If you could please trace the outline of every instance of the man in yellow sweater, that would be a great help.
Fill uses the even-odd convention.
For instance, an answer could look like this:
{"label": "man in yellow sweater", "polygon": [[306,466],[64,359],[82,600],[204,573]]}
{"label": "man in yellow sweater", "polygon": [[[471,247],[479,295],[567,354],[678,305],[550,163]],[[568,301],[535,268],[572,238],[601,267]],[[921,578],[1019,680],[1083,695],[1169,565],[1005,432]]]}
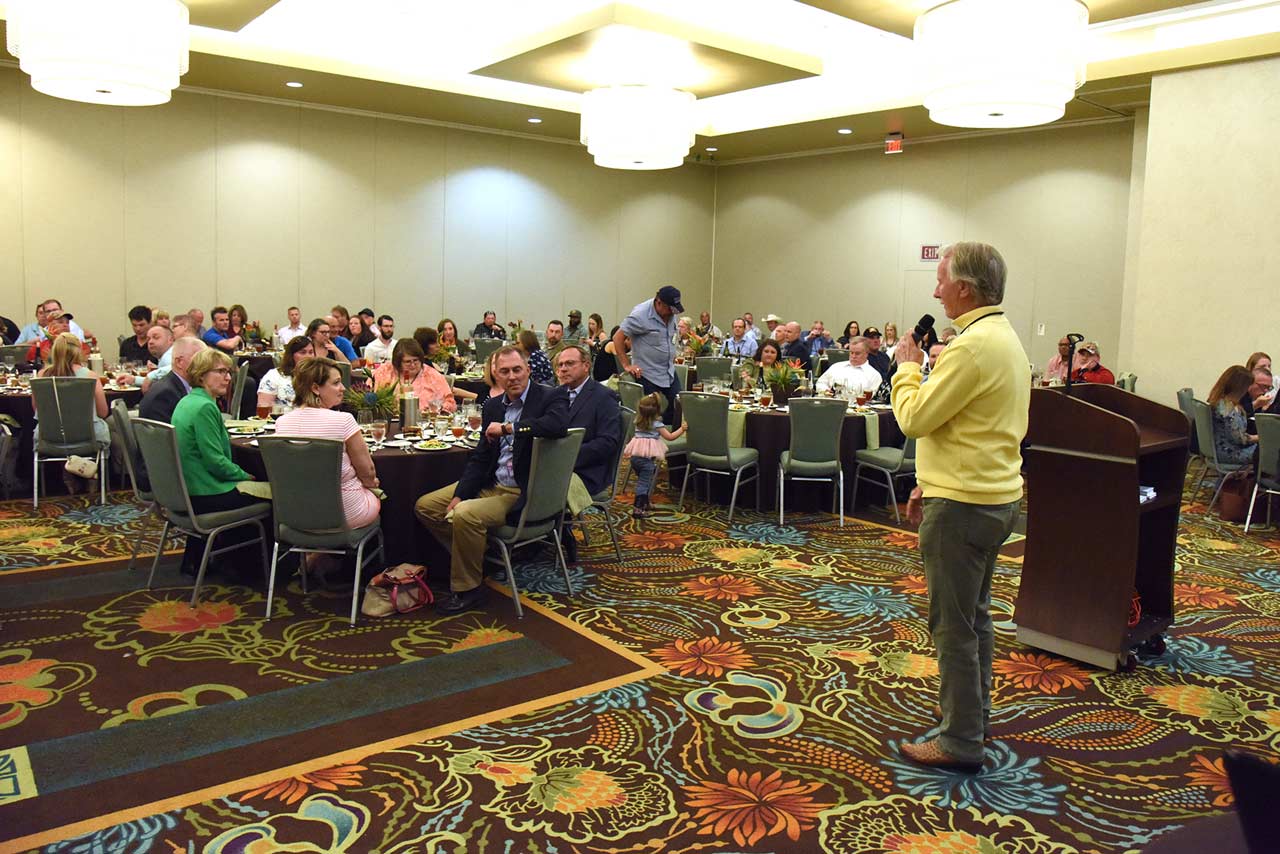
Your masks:
{"label": "man in yellow sweater", "polygon": [[988,725],[994,633],[990,616],[990,587],[997,553],[1016,523],[1022,491],[1020,444],[1027,430],[1031,372],[1024,349],[1001,308],[1008,269],[998,251],[989,245],[969,242],[947,247],[938,266],[935,296],[959,332],[931,368],[929,383],[921,385],[921,349],[911,336],[903,336],[897,347],[891,402],[898,422],[905,435],[916,438],[917,485],[908,502],[908,520],[919,524],[920,545],[930,597],[929,625],[939,660],[941,728],[938,737],[922,743],[902,743],[902,754],[924,765],[979,772],[984,758],[984,735]]}

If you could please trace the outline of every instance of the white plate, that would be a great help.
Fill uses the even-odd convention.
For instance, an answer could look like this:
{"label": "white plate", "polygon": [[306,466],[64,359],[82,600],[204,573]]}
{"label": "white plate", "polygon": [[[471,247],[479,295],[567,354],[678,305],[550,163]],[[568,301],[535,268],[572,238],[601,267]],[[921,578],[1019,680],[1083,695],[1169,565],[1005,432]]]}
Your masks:
{"label": "white plate", "polygon": [[265,431],[260,428],[238,427],[234,427],[227,430],[230,434],[237,437],[256,436],[260,435]]}
{"label": "white plate", "polygon": [[414,443],[413,447],[418,450],[425,451],[440,451],[448,449],[448,442],[444,448],[439,446],[433,447],[427,446],[427,441],[431,441],[429,440]]}
{"label": "white plate", "polygon": [[402,439],[390,439],[383,443],[385,447],[398,448],[406,448],[412,445],[410,441]]}

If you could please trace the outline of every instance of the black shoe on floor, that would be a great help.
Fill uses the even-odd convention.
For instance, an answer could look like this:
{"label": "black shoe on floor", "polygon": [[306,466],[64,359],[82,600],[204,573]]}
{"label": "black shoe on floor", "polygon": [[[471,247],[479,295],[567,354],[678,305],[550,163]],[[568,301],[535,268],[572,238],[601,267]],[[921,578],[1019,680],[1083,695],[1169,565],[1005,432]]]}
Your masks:
{"label": "black shoe on floor", "polygon": [[571,531],[565,529],[562,533],[562,546],[564,553],[565,559],[567,563],[578,563],[578,543],[576,538]]}
{"label": "black shoe on floor", "polygon": [[487,590],[484,584],[470,590],[453,592],[451,595],[437,603],[436,607],[439,612],[446,614],[455,614],[479,608],[483,605],[487,597]]}

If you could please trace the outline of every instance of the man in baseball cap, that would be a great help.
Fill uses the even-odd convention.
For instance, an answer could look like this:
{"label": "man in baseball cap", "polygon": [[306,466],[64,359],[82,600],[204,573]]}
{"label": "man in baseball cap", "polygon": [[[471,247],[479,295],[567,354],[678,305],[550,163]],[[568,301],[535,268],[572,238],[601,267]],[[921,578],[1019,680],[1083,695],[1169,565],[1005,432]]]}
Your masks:
{"label": "man in baseball cap", "polygon": [[656,295],[656,299],[668,306],[678,313],[682,313],[684,310],[681,299],[681,292],[673,286],[668,285],[660,288]]}
{"label": "man in baseball cap", "polygon": [[569,323],[564,329],[563,340],[566,344],[571,343],[576,343],[586,336],[586,331],[581,322],[582,318],[582,312],[576,308],[568,312],[568,317]]}
{"label": "man in baseball cap", "polygon": [[667,285],[660,288],[653,299],[638,304],[622,322],[614,335],[615,354],[624,372],[643,387],[645,394],[660,392],[666,399],[665,423],[673,423],[674,405],[679,390],[674,369],[675,348],[673,341],[675,334],[678,314],[683,311],[680,291],[673,286]]}

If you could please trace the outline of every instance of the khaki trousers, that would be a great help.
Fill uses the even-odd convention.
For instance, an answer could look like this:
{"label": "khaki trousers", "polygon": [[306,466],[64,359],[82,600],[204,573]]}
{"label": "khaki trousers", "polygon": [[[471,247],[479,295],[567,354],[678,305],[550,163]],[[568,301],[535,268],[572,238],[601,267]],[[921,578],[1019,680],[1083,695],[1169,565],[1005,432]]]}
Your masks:
{"label": "khaki trousers", "polygon": [[415,513],[420,522],[451,554],[451,588],[455,593],[477,588],[483,582],[483,561],[488,531],[506,524],[507,515],[521,497],[519,488],[496,485],[483,489],[476,498],[462,501],[454,508],[451,521],[446,519],[447,508],[454,496],[457,484],[453,483],[420,497],[415,504]]}

